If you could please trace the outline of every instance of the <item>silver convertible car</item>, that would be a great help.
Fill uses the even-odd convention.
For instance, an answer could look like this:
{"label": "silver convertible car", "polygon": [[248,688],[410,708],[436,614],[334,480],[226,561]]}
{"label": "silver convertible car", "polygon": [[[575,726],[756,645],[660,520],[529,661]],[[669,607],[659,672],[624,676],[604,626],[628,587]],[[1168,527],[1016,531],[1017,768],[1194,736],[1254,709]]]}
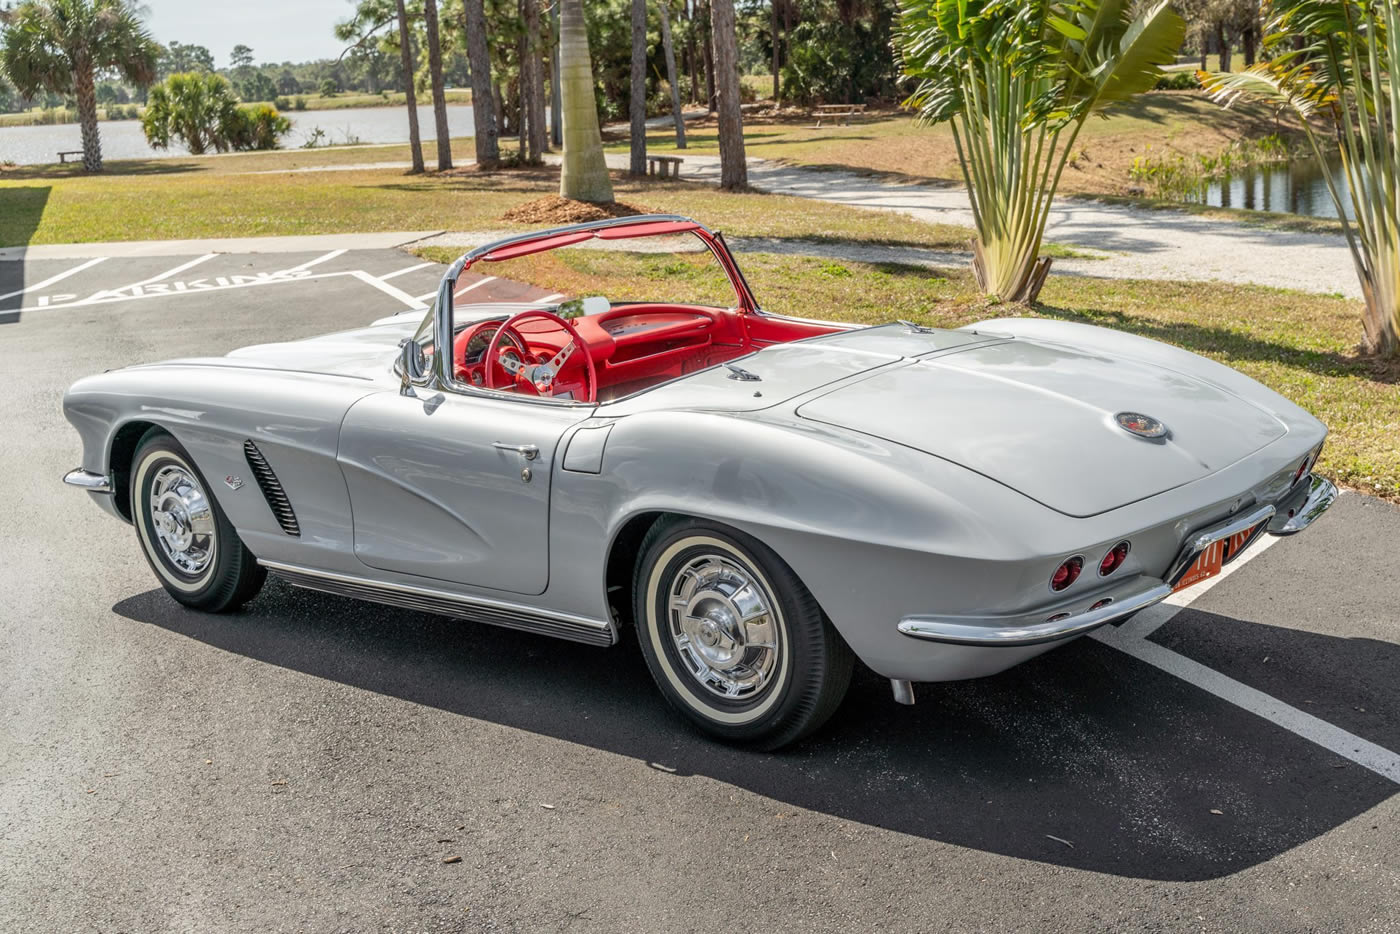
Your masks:
{"label": "silver convertible car", "polygon": [[[74,383],[63,406],[82,439],[82,466],[64,478],[127,523],[160,582],[179,603],[210,612],[230,612],[257,594],[268,571],[298,586],[609,647],[631,630],[663,696],[701,729],[732,742],[773,749],[816,730],[840,704],[857,659],[891,682],[895,701],[913,703],[913,683],[989,676],[1138,611],[1218,572],[1263,535],[1302,531],[1336,498],[1334,485],[1311,473],[1327,431],[1313,416],[1255,381],[1201,356],[1124,332],[1023,317],[946,331],[901,321],[871,328],[764,313],[721,236],[682,216],[641,216],[525,234],[474,249],[449,266],[425,319],[410,311],[343,333],[107,372]],[[465,303],[491,264],[569,247],[642,251],[640,238],[683,239],[720,269],[726,302],[612,301],[599,297]]]}

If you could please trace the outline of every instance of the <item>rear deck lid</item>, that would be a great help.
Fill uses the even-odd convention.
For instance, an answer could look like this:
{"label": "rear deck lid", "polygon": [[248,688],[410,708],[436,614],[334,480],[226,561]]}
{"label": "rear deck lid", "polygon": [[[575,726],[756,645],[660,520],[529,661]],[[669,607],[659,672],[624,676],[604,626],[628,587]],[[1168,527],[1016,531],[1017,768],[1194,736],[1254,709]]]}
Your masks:
{"label": "rear deck lid", "polygon": [[[1160,366],[1090,354],[1061,346],[1019,339],[990,343],[881,370],[857,382],[845,384],[797,409],[799,416],[880,437],[952,461],[1002,483],[1059,512],[1078,517],[1098,514],[1203,478],[1246,457],[1287,433],[1281,421],[1250,403],[1198,379]],[[1166,425],[1167,437],[1152,441],[1132,434],[1115,417],[1124,412],[1146,415]]]}

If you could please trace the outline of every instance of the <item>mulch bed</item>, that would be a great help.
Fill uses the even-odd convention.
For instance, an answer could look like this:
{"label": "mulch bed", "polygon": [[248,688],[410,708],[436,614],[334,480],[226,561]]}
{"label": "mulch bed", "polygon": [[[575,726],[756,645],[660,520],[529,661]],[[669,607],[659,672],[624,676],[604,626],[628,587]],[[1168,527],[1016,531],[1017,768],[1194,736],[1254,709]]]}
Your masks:
{"label": "mulch bed", "polygon": [[518,205],[502,215],[502,220],[519,223],[532,223],[567,224],[646,214],[647,210],[623,202],[597,203],[572,200],[557,196],[547,196]]}

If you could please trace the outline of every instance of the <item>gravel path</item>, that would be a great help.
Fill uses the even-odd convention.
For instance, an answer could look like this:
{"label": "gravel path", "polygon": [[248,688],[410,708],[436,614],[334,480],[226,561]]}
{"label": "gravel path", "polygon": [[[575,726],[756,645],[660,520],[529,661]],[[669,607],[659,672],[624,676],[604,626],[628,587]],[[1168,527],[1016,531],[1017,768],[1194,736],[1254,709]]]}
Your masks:
{"label": "gravel path", "polygon": [[[1080,199],[1060,199],[1052,210],[1046,232],[1047,240],[1103,255],[1093,259],[1056,258],[1053,272],[1110,277],[1249,283],[1360,298],[1360,289],[1344,239],[1339,235],[1289,232],[1206,218],[1182,212],[1133,208]],[[973,226],[967,195],[961,187],[895,183],[850,172],[793,167],[762,160],[750,160],[749,183],[760,190],[811,198],[870,209],[902,212],[922,221]],[[717,181],[719,169],[717,156],[686,155],[683,177],[703,181]]]}

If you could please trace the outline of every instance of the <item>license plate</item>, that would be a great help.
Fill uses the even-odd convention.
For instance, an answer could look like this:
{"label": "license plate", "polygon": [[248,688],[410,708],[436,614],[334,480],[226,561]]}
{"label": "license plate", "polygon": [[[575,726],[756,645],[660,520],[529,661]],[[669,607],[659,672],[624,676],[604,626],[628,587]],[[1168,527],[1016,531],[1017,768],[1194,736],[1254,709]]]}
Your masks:
{"label": "license plate", "polygon": [[1203,551],[1190,566],[1182,578],[1173,588],[1173,592],[1179,591],[1219,574],[1225,561],[1235,554],[1249,542],[1260,525],[1255,526],[1212,544]]}

